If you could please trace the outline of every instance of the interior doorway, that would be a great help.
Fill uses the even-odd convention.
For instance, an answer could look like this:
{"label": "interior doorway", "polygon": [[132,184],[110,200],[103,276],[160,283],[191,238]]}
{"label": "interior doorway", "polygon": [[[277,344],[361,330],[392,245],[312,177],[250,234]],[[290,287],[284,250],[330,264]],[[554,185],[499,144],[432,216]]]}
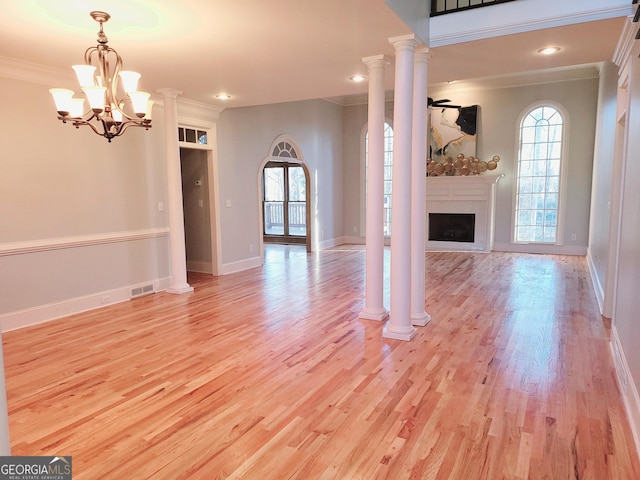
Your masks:
{"label": "interior doorway", "polygon": [[194,272],[212,274],[217,275],[217,267],[215,241],[215,211],[213,197],[213,178],[211,154],[209,150],[185,148],[180,147],[180,156],[185,234],[186,264],[188,272]]}

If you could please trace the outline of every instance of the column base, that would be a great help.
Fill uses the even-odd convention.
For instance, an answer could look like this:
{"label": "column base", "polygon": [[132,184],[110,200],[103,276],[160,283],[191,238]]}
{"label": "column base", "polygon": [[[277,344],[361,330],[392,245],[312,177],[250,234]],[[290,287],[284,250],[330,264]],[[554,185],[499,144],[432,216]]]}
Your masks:
{"label": "column base", "polygon": [[181,294],[188,293],[194,291],[194,288],[187,283],[185,283],[181,285],[170,286],[170,287],[166,289],[166,292],[173,294]]}
{"label": "column base", "polygon": [[386,320],[389,316],[388,311],[384,307],[376,308],[369,308],[365,306],[359,315],[360,319],[380,321]]}
{"label": "column base", "polygon": [[417,330],[411,326],[399,329],[395,329],[388,324],[383,328],[382,338],[388,338],[398,340],[409,341],[417,334]]}
{"label": "column base", "polygon": [[412,325],[417,326],[425,326],[431,321],[431,317],[428,313],[424,312],[417,314],[413,314],[412,313],[411,320]]}

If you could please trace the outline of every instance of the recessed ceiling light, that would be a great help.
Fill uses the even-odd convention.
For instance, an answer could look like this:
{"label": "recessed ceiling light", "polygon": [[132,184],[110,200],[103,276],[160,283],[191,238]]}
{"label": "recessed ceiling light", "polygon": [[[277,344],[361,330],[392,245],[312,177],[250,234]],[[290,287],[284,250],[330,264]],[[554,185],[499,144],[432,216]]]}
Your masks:
{"label": "recessed ceiling light", "polygon": [[543,55],[552,55],[557,53],[561,50],[560,47],[544,47],[546,48],[539,49],[536,53]]}
{"label": "recessed ceiling light", "polygon": [[366,80],[367,80],[367,76],[359,74],[357,74],[350,77],[348,78],[352,81],[357,82],[362,82]]}
{"label": "recessed ceiling light", "polygon": [[214,97],[220,100],[227,100],[231,99],[231,96],[223,93],[224,94],[218,94]]}

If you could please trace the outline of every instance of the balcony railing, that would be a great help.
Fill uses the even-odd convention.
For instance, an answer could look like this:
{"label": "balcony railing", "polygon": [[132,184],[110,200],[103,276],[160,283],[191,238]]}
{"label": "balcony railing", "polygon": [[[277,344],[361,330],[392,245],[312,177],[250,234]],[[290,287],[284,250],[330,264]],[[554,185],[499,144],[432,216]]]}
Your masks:
{"label": "balcony railing", "polygon": [[[267,235],[276,235],[280,236],[288,234],[290,236],[302,236],[306,235],[306,202],[297,202],[291,201],[287,202],[288,206],[288,214],[285,219],[284,202],[278,201],[272,202],[264,202],[264,233]],[[288,225],[288,232],[285,232],[285,221]]]}
{"label": "balcony railing", "polygon": [[457,12],[475,8],[482,7],[514,1],[516,0],[431,0],[431,12],[430,14],[432,17],[449,13]]}

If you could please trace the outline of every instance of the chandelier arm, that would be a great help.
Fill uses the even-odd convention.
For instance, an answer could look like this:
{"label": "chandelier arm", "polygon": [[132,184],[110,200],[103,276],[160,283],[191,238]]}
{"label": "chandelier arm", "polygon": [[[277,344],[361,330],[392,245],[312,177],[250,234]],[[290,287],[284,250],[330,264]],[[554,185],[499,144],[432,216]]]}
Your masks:
{"label": "chandelier arm", "polygon": [[123,122],[119,127],[118,132],[115,136],[119,136],[123,134],[129,127],[141,127],[147,130],[152,126],[149,120],[144,120],[142,121],[133,121]]}
{"label": "chandelier arm", "polygon": [[88,121],[82,120],[78,121],[78,120],[72,122],[72,125],[77,128],[81,126],[88,126],[97,134],[101,136],[105,136],[104,134],[100,132],[94,124]]}
{"label": "chandelier arm", "polygon": [[121,112],[123,116],[124,117],[128,120],[126,121],[135,122],[140,122],[141,120],[140,118],[132,116],[123,111],[122,107],[121,109],[118,103],[116,106],[117,110]]}
{"label": "chandelier arm", "polygon": [[[90,109],[82,114],[82,117],[68,117],[58,116],[58,119],[63,121],[63,123],[69,122],[77,127],[79,125],[84,123],[89,124],[90,121],[94,119],[98,119],[95,113]],[[84,117],[89,114],[91,115],[87,118]]]}
{"label": "chandelier arm", "polygon": [[91,56],[99,49],[96,47],[90,47],[86,49],[84,56],[84,60],[86,65],[92,65]]}
{"label": "chandelier arm", "polygon": [[116,59],[116,64],[113,72],[113,76],[111,80],[112,94],[113,99],[118,109],[119,107],[119,101],[117,97],[117,88],[119,81],[119,75],[122,68],[122,59],[115,49],[109,48],[109,51],[115,55]]}
{"label": "chandelier arm", "polygon": [[[107,93],[106,106],[108,106],[111,111],[110,105],[114,105],[117,110],[127,119],[133,121],[139,121],[138,117],[128,114],[121,106],[127,99],[118,99],[118,93],[119,75],[122,69],[123,62],[121,57],[115,49],[104,45],[104,51],[101,57],[102,61],[101,70],[106,73],[100,75],[104,78],[108,78],[107,83]],[[111,76],[108,75],[109,71],[109,61],[108,54],[112,54],[115,55],[116,60],[114,69]]]}

